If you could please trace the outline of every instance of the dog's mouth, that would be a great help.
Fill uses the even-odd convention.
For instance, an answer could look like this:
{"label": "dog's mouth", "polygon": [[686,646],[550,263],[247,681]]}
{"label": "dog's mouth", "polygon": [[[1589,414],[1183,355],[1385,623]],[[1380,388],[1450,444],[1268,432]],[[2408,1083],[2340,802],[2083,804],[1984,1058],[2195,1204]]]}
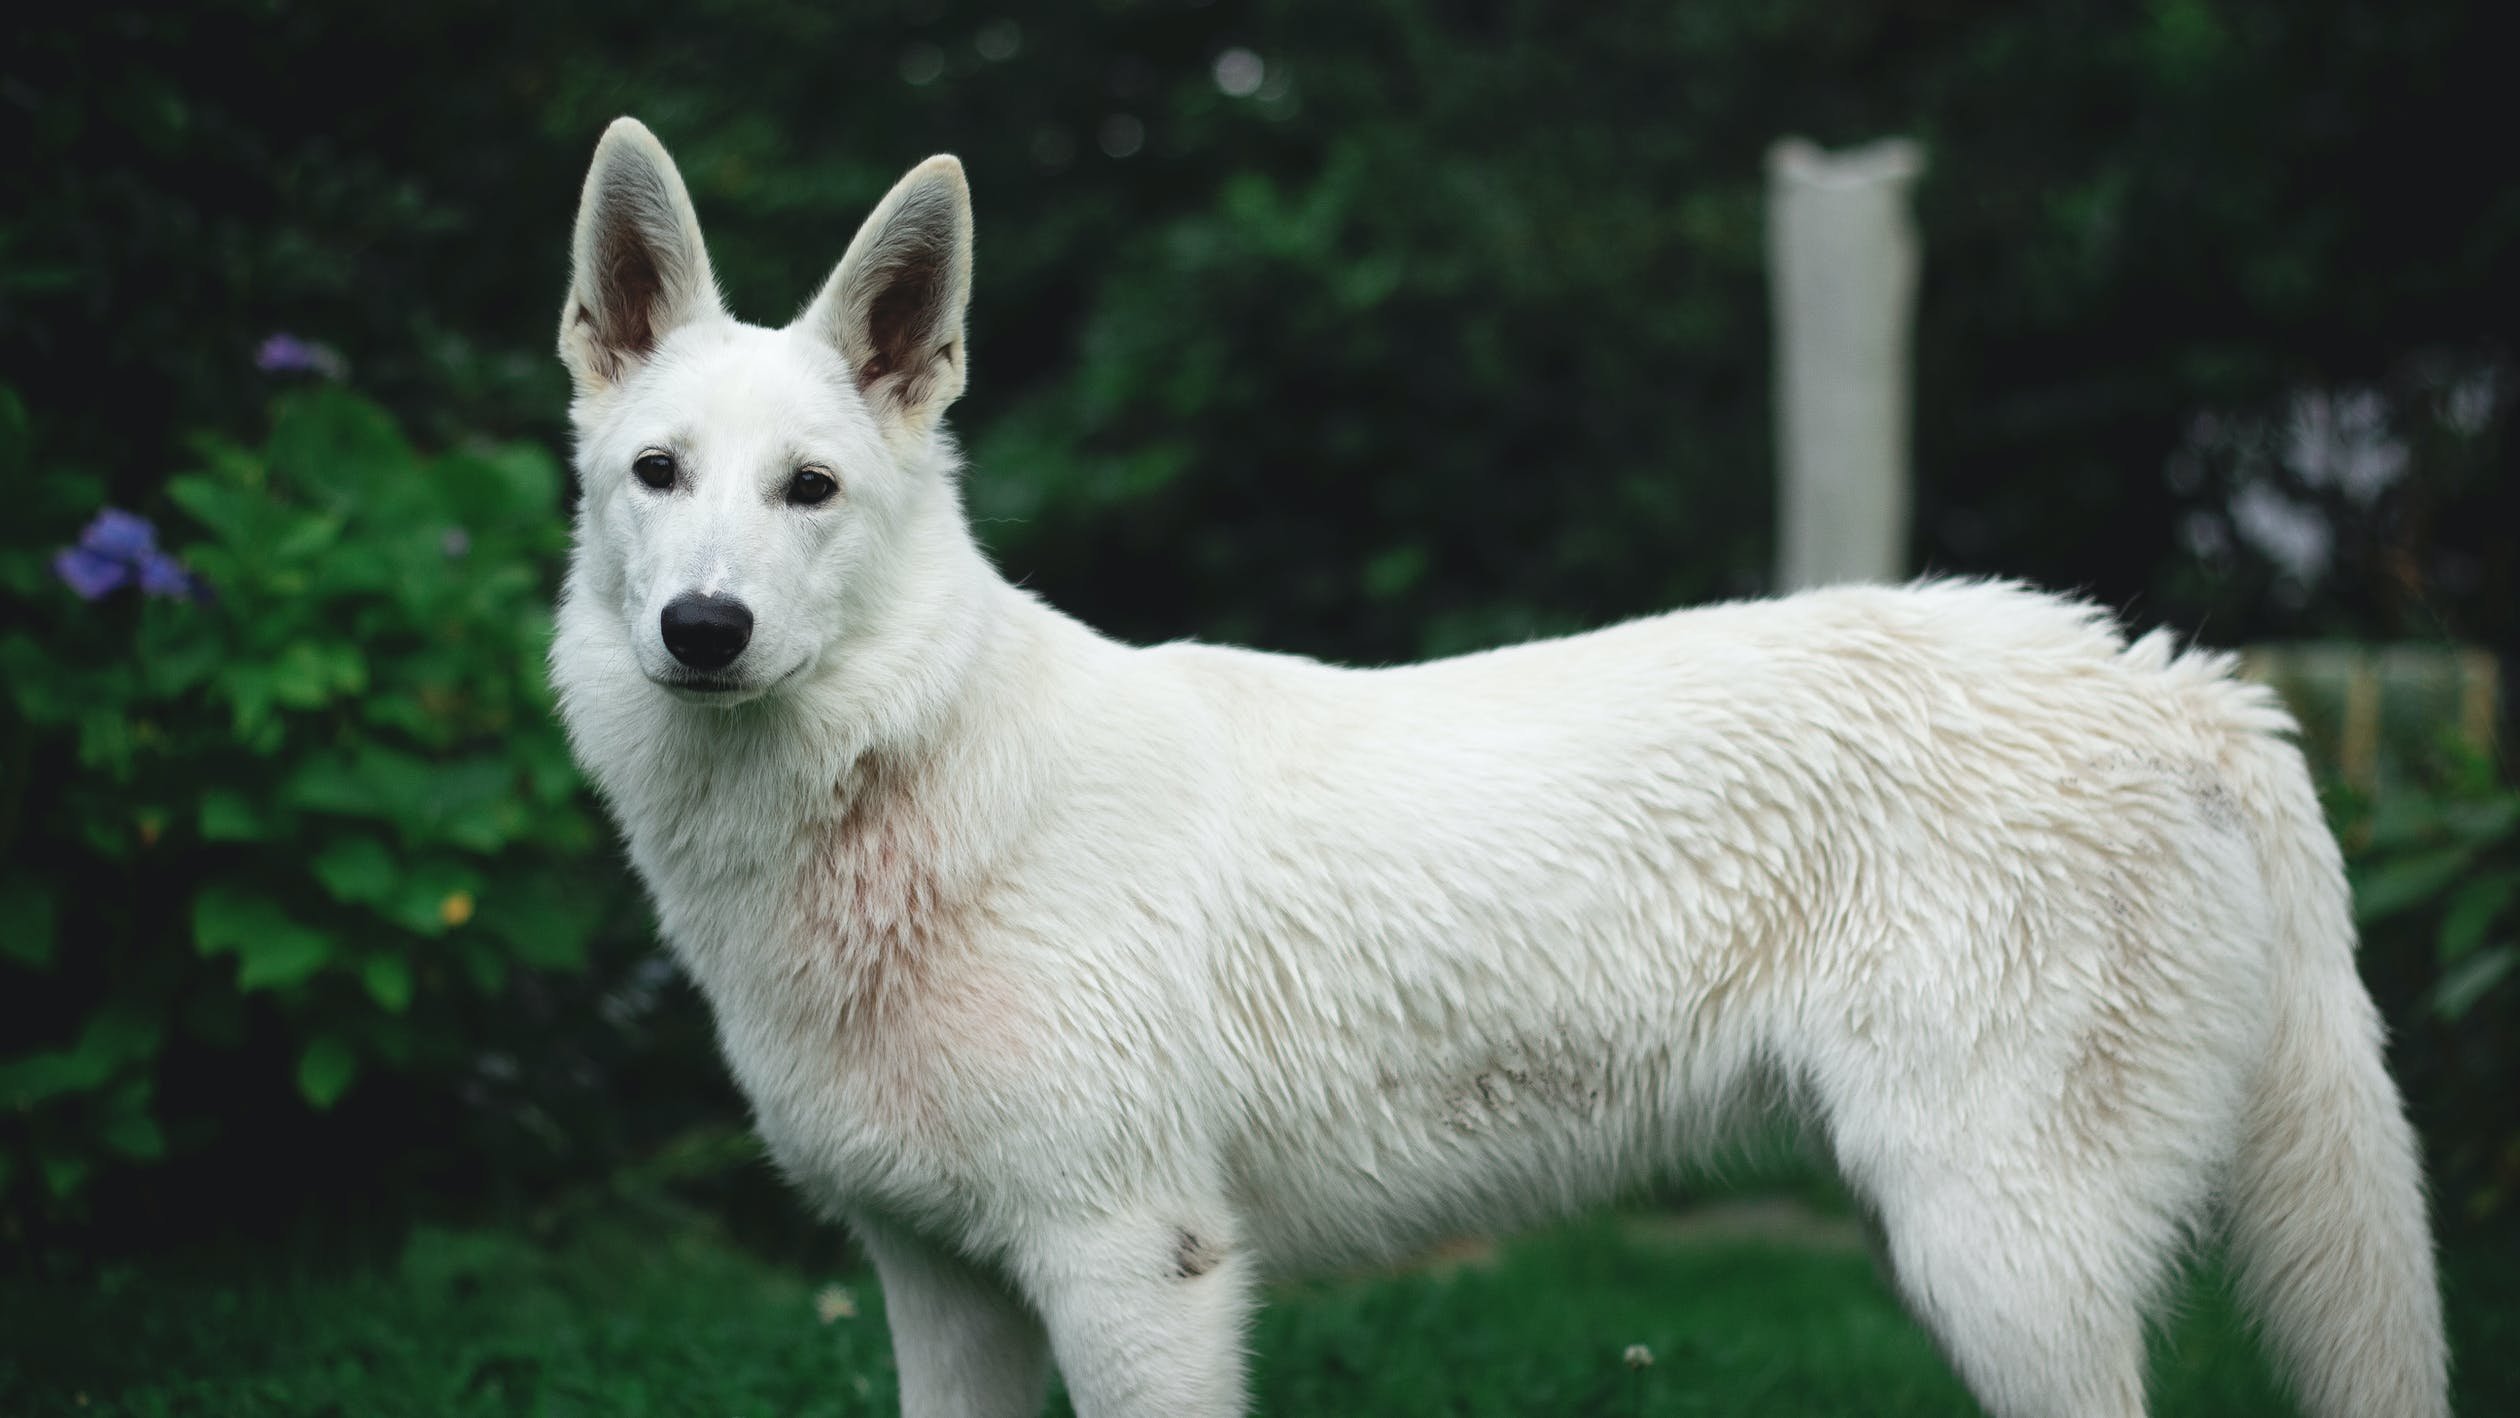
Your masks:
{"label": "dog's mouth", "polygon": [[752,687],[748,682],[731,676],[701,674],[703,675],[680,675],[656,679],[657,683],[669,689],[706,696],[738,693]]}
{"label": "dog's mouth", "polygon": [[650,675],[651,681],[682,701],[723,706],[745,702],[770,692],[793,678],[804,666],[799,665],[767,681],[755,681],[744,677],[714,673],[681,673],[661,676]]}

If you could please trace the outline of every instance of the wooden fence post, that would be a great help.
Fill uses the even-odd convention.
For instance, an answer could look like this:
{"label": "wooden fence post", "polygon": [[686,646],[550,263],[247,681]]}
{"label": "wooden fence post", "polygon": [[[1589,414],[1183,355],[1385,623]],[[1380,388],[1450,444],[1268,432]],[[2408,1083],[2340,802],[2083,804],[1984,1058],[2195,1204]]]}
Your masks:
{"label": "wooden fence post", "polygon": [[1907,193],[1925,164],[1919,145],[1895,138],[1832,155],[1801,139],[1785,139],[1769,151],[1769,244],[1774,322],[1779,501],[1779,582],[1783,590],[1842,581],[1901,579],[1905,575],[1910,495],[1908,461],[1913,314],[1921,256]]}

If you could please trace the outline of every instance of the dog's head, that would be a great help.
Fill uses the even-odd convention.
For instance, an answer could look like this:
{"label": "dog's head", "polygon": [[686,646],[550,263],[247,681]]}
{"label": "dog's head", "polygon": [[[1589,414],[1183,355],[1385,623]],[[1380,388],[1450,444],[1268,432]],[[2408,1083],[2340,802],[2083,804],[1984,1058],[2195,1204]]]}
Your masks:
{"label": "dog's head", "polygon": [[574,232],[572,281],[560,328],[560,353],[576,384],[572,410],[582,494],[570,597],[603,628],[615,614],[639,672],[679,698],[729,704],[755,697],[808,670],[878,606],[924,526],[953,504],[950,450],[938,423],[964,383],[964,318],[970,274],[971,213],[962,170],[953,157],[933,157],[904,176],[869,217],[817,297],[793,323],[775,330],[737,323],[723,309],[688,192],[671,158],[645,126],[625,117],[603,134],[586,181]]}

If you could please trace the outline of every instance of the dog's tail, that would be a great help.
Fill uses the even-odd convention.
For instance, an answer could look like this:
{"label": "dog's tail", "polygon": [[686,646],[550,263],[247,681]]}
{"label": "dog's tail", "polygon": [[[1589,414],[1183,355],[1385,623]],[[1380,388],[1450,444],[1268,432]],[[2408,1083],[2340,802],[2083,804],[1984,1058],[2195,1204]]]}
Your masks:
{"label": "dog's tail", "polygon": [[2273,946],[2271,1039],[2244,1126],[2232,1182],[2230,1232],[2239,1288],[2309,1414],[2319,1418],[2442,1418],[2449,1413],[2442,1318],[2417,1144],[2383,1061],[2383,1027],[2354,967],[2355,936],[2342,864],[2299,754],[2287,744],[2264,738],[2246,757],[2256,769],[2252,798],[2269,806],[2261,850],[2279,938]]}

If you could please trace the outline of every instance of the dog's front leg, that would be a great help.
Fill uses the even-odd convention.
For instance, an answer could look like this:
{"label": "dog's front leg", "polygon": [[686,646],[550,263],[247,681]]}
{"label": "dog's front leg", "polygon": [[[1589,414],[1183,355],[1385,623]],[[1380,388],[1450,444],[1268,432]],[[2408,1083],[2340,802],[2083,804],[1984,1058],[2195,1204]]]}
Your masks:
{"label": "dog's front leg", "polygon": [[875,1265],[883,1290],[899,1377],[904,1418],[1030,1418],[1041,1410],[1045,1387],[1047,1347],[1041,1323],[1003,1284],[954,1256],[895,1229],[861,1220],[854,1228]]}
{"label": "dog's front leg", "polygon": [[1079,1418],[1232,1418],[1243,1411],[1243,1330],[1251,1299],[1250,1262],[1233,1249],[1220,1226],[1161,1217],[1123,1216],[1034,1238],[1023,1279],[1047,1325],[1050,1343]]}

